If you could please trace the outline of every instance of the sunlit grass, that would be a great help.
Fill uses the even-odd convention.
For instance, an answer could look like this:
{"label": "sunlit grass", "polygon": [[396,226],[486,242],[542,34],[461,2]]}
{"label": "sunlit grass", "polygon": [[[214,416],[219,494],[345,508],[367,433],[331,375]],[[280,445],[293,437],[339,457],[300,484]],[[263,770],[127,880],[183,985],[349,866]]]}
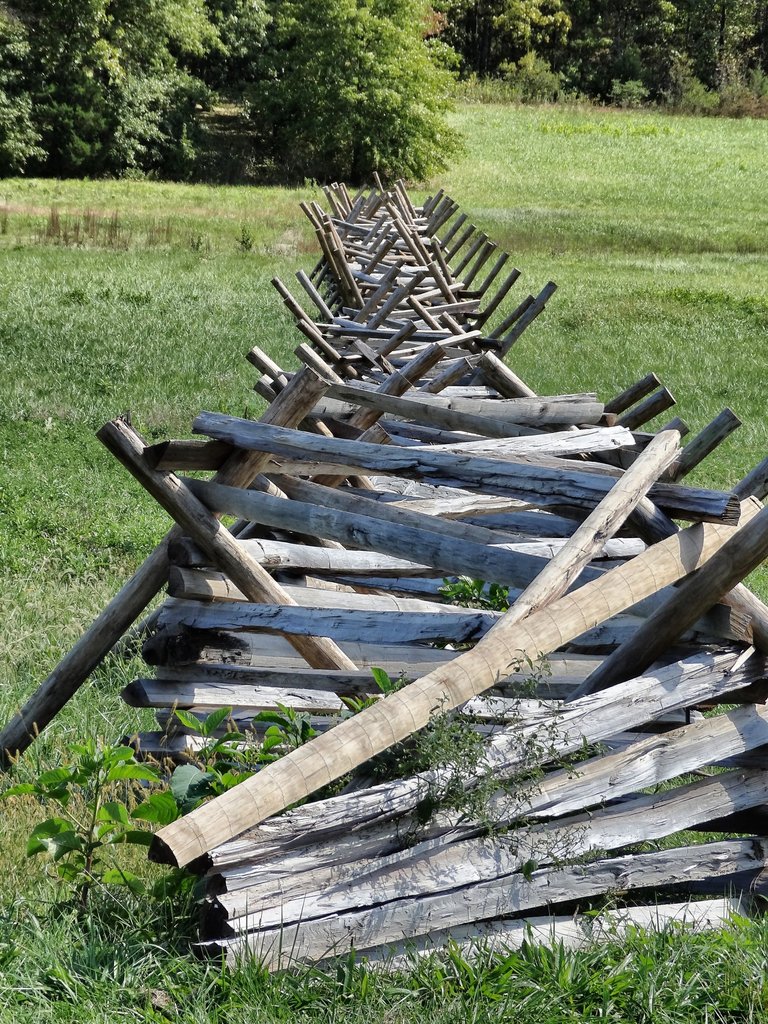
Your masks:
{"label": "sunlit grass", "polygon": [[453,121],[471,140],[467,155],[444,177],[451,190],[482,222],[493,225],[492,236],[511,250],[569,249],[582,254],[598,251],[674,254],[692,252],[765,253],[768,210],[764,201],[764,170],[768,149],[765,130],[759,121],[687,118],[648,113],[522,107],[474,106],[462,108]]}

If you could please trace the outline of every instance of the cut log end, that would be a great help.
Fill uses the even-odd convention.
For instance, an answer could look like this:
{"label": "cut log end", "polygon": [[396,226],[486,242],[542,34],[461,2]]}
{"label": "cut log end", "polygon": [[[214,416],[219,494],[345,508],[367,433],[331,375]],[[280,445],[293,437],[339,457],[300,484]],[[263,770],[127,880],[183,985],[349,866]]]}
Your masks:
{"label": "cut log end", "polygon": [[151,862],[177,868],[181,866],[171,847],[161,838],[157,834],[153,836],[148,853],[148,858]]}

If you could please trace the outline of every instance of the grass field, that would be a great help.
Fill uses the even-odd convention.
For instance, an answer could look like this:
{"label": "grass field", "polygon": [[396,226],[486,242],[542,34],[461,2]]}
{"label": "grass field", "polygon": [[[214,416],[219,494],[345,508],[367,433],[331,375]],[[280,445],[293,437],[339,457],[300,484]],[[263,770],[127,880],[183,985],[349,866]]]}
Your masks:
{"label": "grass field", "polygon": [[[244,354],[255,341],[286,363],[298,339],[269,283],[316,261],[314,240],[297,204],[315,192],[122,182],[6,181],[0,186],[0,623],[0,717],[5,721],[168,528],[165,517],[93,438],[102,422],[128,409],[147,438],[187,434],[192,417],[203,408],[248,415],[260,409]],[[768,358],[768,205],[763,194],[768,140],[761,123],[609,112],[487,107],[462,107],[454,119],[468,140],[465,155],[430,185],[445,187],[474,221],[511,252],[524,275],[517,287],[535,293],[551,278],[560,290],[511,356],[516,371],[541,393],[595,389],[605,399],[653,369],[679,398],[679,413],[695,431],[728,404],[745,424],[702,468],[697,479],[715,487],[734,483],[768,451],[762,387]],[[764,924],[747,925],[717,940],[670,935],[632,948],[555,956],[533,950],[475,970],[460,960],[388,982],[347,966],[336,975],[266,980],[253,965],[231,974],[160,947],[130,907],[135,933],[95,917],[80,936],[67,916],[53,920],[54,884],[23,854],[24,838],[41,809],[22,803],[4,806],[0,865],[0,1021],[149,1020],[209,1021],[338,1020],[473,1020],[570,1021],[600,1015],[617,1020],[768,1020]],[[114,663],[101,668],[29,754],[24,771],[54,765],[72,740],[87,734],[115,737],[148,722],[115,697],[138,666]],[[757,572],[754,586],[768,596],[768,574]]]}

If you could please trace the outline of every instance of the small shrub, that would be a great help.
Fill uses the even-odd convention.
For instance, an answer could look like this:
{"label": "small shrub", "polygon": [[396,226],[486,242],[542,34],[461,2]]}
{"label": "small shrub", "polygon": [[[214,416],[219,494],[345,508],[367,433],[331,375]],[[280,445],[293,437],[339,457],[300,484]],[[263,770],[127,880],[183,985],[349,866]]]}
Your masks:
{"label": "small shrub", "polygon": [[704,115],[714,113],[719,105],[718,94],[707,88],[694,73],[691,59],[687,55],[676,52],[671,60],[669,70],[669,84],[663,95],[664,102],[675,112],[694,115]]}
{"label": "small shrub", "polygon": [[710,114],[716,111],[719,105],[719,99],[718,94],[707,88],[696,76],[691,76],[685,84],[676,107],[677,112],[694,115],[703,115]]}
{"label": "small shrub", "polygon": [[440,594],[447,602],[464,607],[469,607],[505,611],[509,608],[509,599],[508,588],[498,583],[488,583],[479,579],[473,579],[467,576],[460,576],[454,580],[445,578],[440,589]]}
{"label": "small shrub", "polygon": [[244,253],[250,253],[253,249],[255,240],[253,232],[247,224],[242,224],[240,230],[237,242],[239,250]]}
{"label": "small shrub", "polygon": [[507,63],[501,66],[506,82],[510,85],[520,102],[531,103],[553,102],[558,99],[561,89],[561,76],[552,70],[548,62],[537,55],[534,51],[530,51],[515,63]]}
{"label": "small shrub", "polygon": [[623,109],[639,109],[647,101],[649,94],[648,90],[641,81],[633,79],[625,81],[613,79],[610,97],[613,104]]}
{"label": "small shrub", "polygon": [[719,102],[718,113],[724,116],[737,118],[746,117],[768,117],[768,91],[766,77],[761,71],[748,69],[742,59],[734,58],[722,62],[718,70],[719,82]]}
{"label": "small shrub", "polygon": [[511,82],[500,78],[481,78],[474,73],[456,83],[454,93],[459,101],[467,103],[490,104],[496,103],[501,104],[517,102],[519,98],[519,93]]}
{"label": "small shrub", "polygon": [[158,771],[150,765],[137,763],[132,747],[106,746],[91,739],[72,747],[75,758],[71,763],[42,773],[34,781],[13,785],[2,794],[3,799],[30,794],[57,807],[60,812],[36,825],[27,842],[27,857],[46,853],[54,863],[58,876],[71,887],[77,904],[85,908],[93,885],[122,884],[137,894],[145,887],[141,880],[121,866],[110,853],[124,843],[149,846],[152,833],[132,826],[132,817],[140,817],[165,824],[178,815],[174,807],[161,813],[156,799],[146,804],[143,814],[134,814],[139,798],[135,786],[160,780]]}
{"label": "small shrub", "polygon": [[197,153],[197,131],[196,108],[209,104],[210,94],[200,82],[180,72],[172,75],[129,76],[110,96],[115,127],[105,153],[106,168],[117,174],[155,172],[183,181],[191,175]]}

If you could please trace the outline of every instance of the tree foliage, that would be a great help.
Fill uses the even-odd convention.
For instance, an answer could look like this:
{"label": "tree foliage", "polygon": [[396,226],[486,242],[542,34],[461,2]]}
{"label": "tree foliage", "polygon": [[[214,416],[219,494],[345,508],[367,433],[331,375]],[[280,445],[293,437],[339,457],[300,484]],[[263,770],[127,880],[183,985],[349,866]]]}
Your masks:
{"label": "tree foliage", "polygon": [[683,79],[691,84],[687,95],[703,95],[702,90],[746,87],[755,76],[768,74],[768,5],[765,0],[438,0],[447,22],[445,36],[460,55],[463,75],[494,76],[519,67],[521,60],[545,60],[566,89],[606,102],[614,93],[614,83],[637,83],[653,100],[663,100],[679,91]]}
{"label": "tree foliage", "polygon": [[207,97],[204,84],[188,72],[189,61],[202,58],[219,44],[219,35],[202,0],[27,0],[21,13],[0,10],[0,33],[12,25],[20,36],[19,80],[24,85],[15,98],[27,113],[36,143],[14,169],[59,175],[114,174],[132,169],[173,171],[179,167],[194,131],[196,107]]}
{"label": "tree foliage", "polygon": [[271,22],[257,78],[247,93],[258,140],[265,159],[283,167],[290,177],[360,181],[376,170],[418,178],[442,163],[455,147],[455,138],[443,121],[449,94],[449,73],[434,60],[424,41],[426,9],[419,0],[288,0],[270,5]]}
{"label": "tree foliage", "polygon": [[40,137],[32,121],[32,101],[27,88],[24,71],[29,54],[29,46],[23,26],[19,20],[3,12],[0,7],[0,175],[19,173],[29,160],[43,157],[44,153],[39,145]]}
{"label": "tree foliage", "polygon": [[442,0],[441,8],[447,20],[446,39],[461,54],[465,68],[481,76],[496,74],[505,65],[512,64],[530,52],[547,53],[563,43],[570,28],[571,19],[561,0],[446,0]]}
{"label": "tree foliage", "polygon": [[768,116],[768,0],[9,0],[0,0],[0,174],[38,173],[62,176],[143,173],[181,178],[217,169],[224,175],[223,148],[205,142],[227,118],[205,114],[218,99],[247,111],[221,133],[236,132],[241,152],[253,168],[276,179],[363,180],[374,171],[420,179],[446,161],[457,143],[445,120],[451,89],[451,68],[464,76],[504,78],[507,91],[524,102],[553,102],[569,94],[627,106],[647,102],[664,103],[689,112]]}

